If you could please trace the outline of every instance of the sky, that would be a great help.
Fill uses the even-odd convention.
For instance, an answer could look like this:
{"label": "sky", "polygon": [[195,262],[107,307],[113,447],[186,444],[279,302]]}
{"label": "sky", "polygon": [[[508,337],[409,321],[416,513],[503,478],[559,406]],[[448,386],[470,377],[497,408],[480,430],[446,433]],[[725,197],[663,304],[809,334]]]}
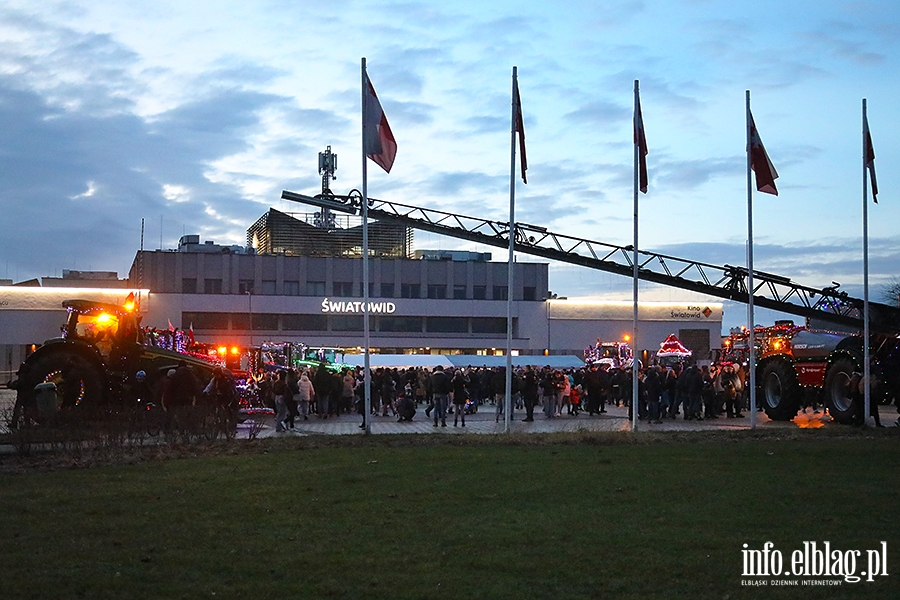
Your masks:
{"label": "sky", "polygon": [[[861,99],[867,98],[880,192],[878,204],[869,203],[870,277],[873,301],[898,274],[900,198],[900,115],[896,109],[900,80],[900,4],[889,0],[738,3],[714,0],[525,2],[236,1],[70,2],[1,0],[0,17],[0,279],[59,276],[64,269],[114,271],[125,277],[142,240],[146,249],[173,248],[185,232],[225,245],[246,243],[246,229],[269,208],[300,213],[312,210],[280,199],[282,189],[313,195],[321,186],[316,155],[330,145],[338,157],[336,194],[361,187],[360,60],[363,56],[400,148],[390,175],[369,162],[368,190],[372,197],[500,220],[508,219],[511,71],[517,65],[527,142],[528,185],[516,185],[516,219],[573,236],[623,245],[632,243],[632,111],[634,79],[639,80],[648,147],[649,193],[640,197],[640,245],[644,249],[715,264],[744,264],[747,235],[745,91],[750,89],[753,118],[778,173],[779,196],[754,195],[754,267],[818,288],[837,282],[852,295],[862,295],[862,212]],[[560,296],[631,299],[630,279],[573,266],[552,264],[549,287]],[[504,259],[504,252],[417,231],[416,248],[470,248]],[[683,291],[642,283],[642,298],[674,301],[699,299]],[[743,307],[726,302],[726,324],[745,319]]]}

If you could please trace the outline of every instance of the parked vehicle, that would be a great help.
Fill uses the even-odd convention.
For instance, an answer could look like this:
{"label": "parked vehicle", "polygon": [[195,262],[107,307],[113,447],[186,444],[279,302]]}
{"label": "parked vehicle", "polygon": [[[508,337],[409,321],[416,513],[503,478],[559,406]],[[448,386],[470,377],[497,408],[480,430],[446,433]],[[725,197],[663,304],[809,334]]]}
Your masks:
{"label": "parked vehicle", "polygon": [[[129,296],[128,301],[122,306],[85,300],[66,300],[61,305],[68,313],[61,337],[49,339],[27,358],[20,368],[18,379],[9,385],[18,391],[11,426],[15,428],[23,424],[39,424],[54,421],[61,413],[76,419],[90,419],[108,412],[136,406],[138,402],[151,402],[159,405],[163,382],[169,370],[175,369],[182,360],[204,386],[213,376],[216,365],[193,356],[147,343],[136,312],[133,297]],[[43,384],[54,384],[42,386],[42,400],[39,404],[36,387]],[[144,390],[139,395],[135,390]]]}
{"label": "parked vehicle", "polygon": [[[757,369],[757,397],[762,399],[762,407],[772,420],[791,420],[805,401],[824,401],[832,418],[841,423],[851,423],[861,417],[863,400],[862,381],[864,349],[862,336],[811,330],[795,325],[790,321],[783,321],[761,330]],[[890,402],[900,397],[900,338],[883,334],[875,334],[870,337],[871,402]]]}

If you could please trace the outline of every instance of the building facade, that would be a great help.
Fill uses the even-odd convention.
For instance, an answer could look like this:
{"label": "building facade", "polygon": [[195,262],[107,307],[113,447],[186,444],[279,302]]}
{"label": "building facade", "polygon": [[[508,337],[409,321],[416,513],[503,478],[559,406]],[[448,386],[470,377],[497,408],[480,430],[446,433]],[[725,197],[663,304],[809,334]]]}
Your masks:
{"label": "building facade", "polygon": [[[224,339],[243,344],[276,341],[302,342],[312,346],[358,347],[362,345],[363,321],[362,259],[354,258],[252,254],[148,251],[138,252],[129,275],[133,286],[150,288],[149,316],[166,313],[177,326],[193,329],[196,336]],[[508,275],[506,263],[472,260],[376,258],[370,260],[370,327],[373,347],[382,352],[398,353],[431,350],[477,354],[506,346]],[[545,301],[549,292],[547,263],[515,263],[513,302],[513,347],[521,353],[544,352],[547,348]]]}

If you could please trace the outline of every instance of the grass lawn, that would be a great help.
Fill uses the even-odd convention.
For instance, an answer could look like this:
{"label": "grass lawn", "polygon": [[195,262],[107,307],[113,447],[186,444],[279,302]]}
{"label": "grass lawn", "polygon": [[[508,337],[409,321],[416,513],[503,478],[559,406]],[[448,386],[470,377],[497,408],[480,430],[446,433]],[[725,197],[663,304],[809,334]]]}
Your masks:
{"label": "grass lawn", "polygon": [[[785,435],[645,434],[639,444],[628,434],[497,437],[389,436],[233,442],[214,452],[194,450],[191,457],[90,467],[0,471],[0,598],[491,598],[898,598],[900,593],[896,555],[900,548],[897,508],[900,474],[895,462],[900,438],[894,433],[824,435],[817,431]],[[742,544],[758,550],[769,540],[783,552],[785,567],[804,541],[831,542],[832,549],[864,551],[856,570],[865,570],[866,550],[888,543],[888,576],[838,587],[748,588],[742,582]]]}

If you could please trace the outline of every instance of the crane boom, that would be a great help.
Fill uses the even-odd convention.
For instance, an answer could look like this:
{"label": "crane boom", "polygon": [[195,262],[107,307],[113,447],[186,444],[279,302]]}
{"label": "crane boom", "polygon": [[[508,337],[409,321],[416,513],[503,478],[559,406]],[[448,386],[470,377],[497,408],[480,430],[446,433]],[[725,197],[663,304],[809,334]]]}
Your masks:
{"label": "crane boom", "polygon": [[[850,327],[862,329],[863,300],[851,297],[838,289],[838,284],[822,288],[809,287],[793,282],[788,278],[754,269],[754,304],[761,307]],[[639,250],[638,276],[642,280],[695,292],[726,300],[747,303],[749,298],[747,283],[748,270],[743,266],[717,265],[662,254]],[[514,247],[517,252],[630,277],[633,273],[632,246],[622,246],[555,233],[544,227],[515,222],[514,233]],[[400,223],[409,227],[500,248],[507,248],[509,241],[509,223],[369,198],[369,218]],[[356,189],[345,195],[324,194],[309,196],[286,191],[281,194],[284,199],[356,215],[361,209],[362,196]],[[869,302],[871,326],[875,331],[900,333],[900,308]]]}

